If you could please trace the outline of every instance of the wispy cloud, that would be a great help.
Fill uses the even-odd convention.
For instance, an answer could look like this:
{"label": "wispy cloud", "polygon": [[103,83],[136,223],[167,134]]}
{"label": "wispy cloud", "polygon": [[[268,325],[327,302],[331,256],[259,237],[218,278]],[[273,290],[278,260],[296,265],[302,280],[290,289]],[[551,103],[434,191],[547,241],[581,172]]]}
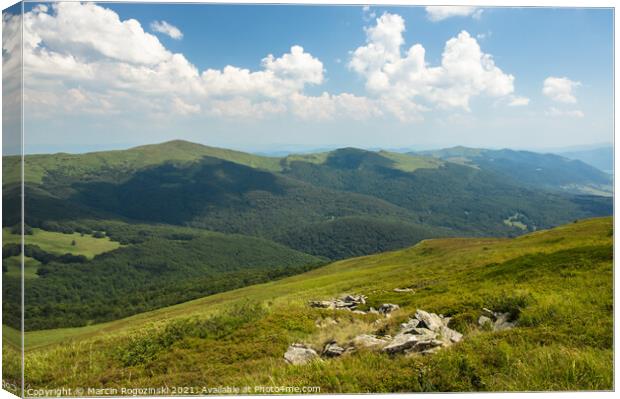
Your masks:
{"label": "wispy cloud", "polygon": [[453,17],[465,17],[470,16],[473,18],[478,19],[481,17],[484,10],[480,8],[471,6],[427,6],[425,10],[427,14],[427,18],[432,21],[435,22],[441,21]]}
{"label": "wispy cloud", "polygon": [[176,27],[165,21],[153,21],[150,26],[153,31],[164,34],[176,40],[179,40],[183,38],[183,34],[180,29]]}

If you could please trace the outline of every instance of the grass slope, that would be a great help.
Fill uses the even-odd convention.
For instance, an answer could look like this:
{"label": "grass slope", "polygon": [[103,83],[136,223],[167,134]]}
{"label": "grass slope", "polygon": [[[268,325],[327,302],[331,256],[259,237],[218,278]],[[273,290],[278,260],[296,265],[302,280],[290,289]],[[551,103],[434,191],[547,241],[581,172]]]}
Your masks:
{"label": "grass slope", "polygon": [[[173,140],[165,143],[135,147],[127,150],[103,151],[84,154],[70,154],[66,153],[26,155],[24,159],[25,181],[29,183],[43,183],[47,178],[59,176],[70,177],[79,177],[87,180],[91,177],[101,176],[102,171],[120,178],[139,169],[171,161],[182,162],[191,162],[199,160],[205,156],[218,158],[248,166],[261,168],[269,170],[278,170],[280,159],[254,155],[236,151],[201,145],[181,140]],[[21,158],[16,156],[9,156],[2,158],[7,170],[20,170],[17,166]],[[18,174],[5,176],[4,185],[17,182]]]}
{"label": "grass slope", "polygon": [[[357,392],[577,390],[610,390],[613,386],[612,218],[602,218],[582,221],[512,239],[430,239],[408,249],[340,261],[298,276],[228,292],[112,322],[80,328],[26,333],[26,383],[32,387],[211,386],[321,386],[321,392]],[[392,334],[417,308],[452,316],[451,326],[467,335],[463,342],[432,356],[395,357],[363,351],[349,356],[302,366],[287,366],[281,356],[291,342],[303,341],[319,346],[331,338],[343,340],[364,332]],[[374,324],[375,316],[308,308],[309,299],[326,299],[345,292],[368,294],[371,306],[386,302],[401,304],[402,309],[389,318]],[[482,306],[514,313],[519,327],[503,332],[483,331],[475,325]],[[17,356],[5,345],[5,379],[19,378]],[[336,318],[340,323],[322,330],[314,323],[326,317]],[[393,292],[395,287],[414,287],[415,294]]]}
{"label": "grass slope", "polygon": [[[25,245],[36,245],[44,251],[60,255],[67,253],[75,255],[83,255],[90,259],[97,255],[120,248],[120,243],[113,241],[108,237],[96,238],[91,235],[76,233],[67,234],[63,233],[42,230],[35,227],[30,235],[25,235]],[[16,243],[21,243],[20,236],[12,233],[9,228],[3,228],[3,244]]]}

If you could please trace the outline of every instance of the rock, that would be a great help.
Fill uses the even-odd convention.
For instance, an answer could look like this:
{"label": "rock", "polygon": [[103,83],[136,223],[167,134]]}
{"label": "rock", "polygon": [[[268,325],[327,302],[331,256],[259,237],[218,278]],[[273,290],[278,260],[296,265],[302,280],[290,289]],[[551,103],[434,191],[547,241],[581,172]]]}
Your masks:
{"label": "rock", "polygon": [[414,328],[406,330],[401,330],[401,333],[407,334],[424,335],[433,337],[437,334],[431,330],[424,328]]}
{"label": "rock", "polygon": [[384,351],[391,354],[402,353],[409,349],[414,347],[420,340],[420,335],[402,334],[397,334],[394,338],[389,344],[383,348],[383,352]]}
{"label": "rock", "polygon": [[366,303],[366,299],[367,297],[363,295],[356,295],[358,296],[352,295],[347,295],[342,298],[342,301],[350,303],[360,304],[364,304]]}
{"label": "rock", "polygon": [[444,325],[443,324],[442,320],[438,315],[421,310],[418,310],[415,315],[415,316],[420,322],[419,326],[422,327],[427,328],[438,333]]}
{"label": "rock", "polygon": [[318,308],[328,308],[333,307],[333,302],[329,301],[310,301],[309,303],[311,307]]}
{"label": "rock", "polygon": [[351,310],[355,308],[360,304],[365,304],[367,296],[362,295],[345,295],[343,297],[326,301],[316,300],[309,302],[310,306],[316,308],[342,309],[347,310]]}
{"label": "rock", "polygon": [[494,318],[495,316],[495,312],[487,308],[482,308],[483,314],[484,312],[486,316],[490,318]]}
{"label": "rock", "polygon": [[353,310],[352,313],[356,314],[365,315],[366,313],[366,312],[359,310]]}
{"label": "rock", "polygon": [[510,315],[509,313],[499,313],[497,314],[496,315],[496,319],[493,327],[494,331],[500,331],[513,328],[516,324],[516,322],[511,322],[509,321]]}
{"label": "rock", "polygon": [[438,347],[433,347],[422,351],[420,354],[425,355],[430,355],[436,353],[442,349],[441,347],[437,346]]}
{"label": "rock", "polygon": [[396,310],[400,309],[399,308],[399,306],[395,304],[385,303],[387,304],[383,304],[379,307],[378,312],[385,315],[388,315]]}
{"label": "rock", "polygon": [[356,336],[353,340],[353,344],[357,347],[362,348],[374,348],[379,349],[384,347],[391,342],[387,339],[383,338],[379,338],[373,335],[364,334]]}
{"label": "rock", "polygon": [[388,353],[393,354],[402,353],[419,352],[429,348],[430,347],[439,346],[443,345],[442,341],[436,339],[437,335],[435,332],[428,330],[422,331],[421,328],[418,334],[400,333],[396,335],[389,345],[385,346],[383,350]]}
{"label": "rock", "polygon": [[416,319],[411,319],[405,323],[402,323],[400,327],[401,327],[401,330],[408,330],[416,328],[419,325],[420,321]]}
{"label": "rock", "polygon": [[345,351],[345,349],[339,346],[338,346],[336,342],[333,341],[326,344],[323,350],[322,355],[328,357],[337,357],[342,355]]}
{"label": "rock", "polygon": [[383,350],[388,353],[393,354],[401,353],[412,354],[416,353],[429,354],[434,353],[440,349],[461,341],[464,338],[462,334],[448,327],[449,318],[422,310],[418,310],[413,318],[402,324],[399,332],[389,345],[385,346]]}
{"label": "rock", "polygon": [[414,292],[414,290],[410,288],[394,288],[393,292],[404,293]]}
{"label": "rock", "polygon": [[370,307],[369,311],[368,309],[368,314],[380,314],[379,311],[377,311],[374,307]]}
{"label": "rock", "polygon": [[490,318],[484,315],[481,315],[478,320],[478,322],[479,326],[483,327],[486,325],[493,326],[493,320]]}
{"label": "rock", "polygon": [[460,333],[447,327],[443,327],[441,330],[440,334],[442,338],[446,344],[457,343],[461,341],[463,337],[464,336]]}
{"label": "rock", "polygon": [[494,312],[491,310],[483,307],[483,315],[479,316],[478,323],[481,327],[488,325],[495,331],[500,331],[512,328],[516,326],[516,321],[510,321],[510,313],[504,313]]}
{"label": "rock", "polygon": [[293,365],[302,365],[319,358],[317,352],[303,344],[296,343],[291,345],[290,345],[288,349],[284,355],[284,359],[289,363]]}

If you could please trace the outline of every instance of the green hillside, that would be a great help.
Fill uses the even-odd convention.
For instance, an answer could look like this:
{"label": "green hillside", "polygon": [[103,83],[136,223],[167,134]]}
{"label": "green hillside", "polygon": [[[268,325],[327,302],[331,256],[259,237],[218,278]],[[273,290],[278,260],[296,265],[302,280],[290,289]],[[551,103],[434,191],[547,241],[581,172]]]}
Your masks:
{"label": "green hillside", "polygon": [[[253,167],[257,167],[272,170],[278,170],[280,159],[258,156],[241,152],[196,144],[181,140],[175,140],[165,143],[136,147],[126,150],[105,151],[82,154],[69,154],[65,153],[49,154],[26,155],[24,167],[26,182],[35,183],[44,183],[48,179],[77,177],[82,180],[99,179],[103,176],[118,178],[126,177],[139,169],[168,162],[191,162],[199,160],[204,157],[213,157]],[[6,170],[18,170],[14,165],[19,161],[19,157],[9,156],[3,158]],[[4,185],[15,183],[20,176],[14,175],[14,181],[5,178]]]}
{"label": "green hillside", "polygon": [[[613,234],[611,217],[579,221],[547,231],[540,231],[512,239],[462,238],[428,240],[403,250],[344,260],[297,276],[222,293],[108,323],[71,329],[27,332],[26,337],[26,383],[33,387],[56,387],[227,386],[320,386],[321,393],[441,391],[610,390],[613,386]],[[299,341],[318,349],[331,340],[343,343],[362,333],[393,335],[418,308],[452,317],[449,326],[465,335],[463,341],[429,356],[390,355],[368,349],[299,366],[287,365],[282,357],[288,346]],[[308,300],[333,298],[345,293],[368,295],[367,306],[393,302],[401,307],[389,317],[308,307]],[[483,307],[509,313],[516,323],[516,328],[496,332],[477,326]],[[10,347],[11,330],[6,328],[4,369],[8,377],[18,378],[17,353]],[[394,288],[412,288],[414,292],[395,292]]]}
{"label": "green hillside", "polygon": [[[38,173],[38,179],[28,179],[26,190],[27,223],[37,228],[45,221],[67,222],[85,219],[112,219],[185,225],[228,233],[252,235],[273,239],[284,231],[326,222],[343,217],[370,217],[407,222],[467,235],[512,235],[521,233],[521,229],[504,223],[511,215],[522,215],[520,222],[530,231],[554,226],[578,218],[607,215],[611,214],[611,199],[593,196],[584,197],[557,193],[506,175],[523,173],[521,163],[510,164],[510,171],[499,171],[488,166],[472,167],[427,156],[368,151],[350,148],[323,153],[272,158],[213,148],[180,141],[125,150],[76,155],[59,154],[27,156],[27,170]],[[576,175],[574,183],[572,170],[558,170],[553,172],[562,178],[562,184],[585,184],[586,176]],[[5,215],[17,214],[19,202],[6,200]],[[5,226],[14,223],[12,218],[6,217]],[[556,162],[541,154],[548,163]]]}
{"label": "green hillside", "polygon": [[275,237],[276,241],[302,252],[335,260],[394,250],[410,246],[424,239],[434,237],[445,237],[454,233],[446,229],[437,228],[400,221],[393,221],[367,217],[345,217],[329,221],[312,224],[286,230]]}
{"label": "green hillside", "polygon": [[[93,232],[105,231],[110,238],[94,238],[90,235],[54,233],[35,229],[32,236],[26,235],[25,256],[39,262],[26,262],[26,272],[30,278],[25,285],[25,329],[32,330],[57,327],[78,326],[111,320],[197,298],[203,296],[302,272],[325,263],[324,260],[260,238],[217,233],[194,229],[169,226],[132,225],[116,222],[92,222]],[[16,269],[16,262],[12,235],[7,234],[3,246],[3,257],[7,257],[3,278],[3,323],[16,328],[20,325],[20,296],[11,294],[20,292],[20,279]],[[102,252],[91,259],[80,255],[90,256],[95,250]]]}

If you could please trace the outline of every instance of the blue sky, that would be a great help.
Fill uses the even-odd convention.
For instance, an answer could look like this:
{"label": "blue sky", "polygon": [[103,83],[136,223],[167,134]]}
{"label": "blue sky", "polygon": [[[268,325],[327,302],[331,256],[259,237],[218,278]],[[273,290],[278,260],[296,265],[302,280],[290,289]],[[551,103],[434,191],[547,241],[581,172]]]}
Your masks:
{"label": "blue sky", "polygon": [[[25,48],[26,76],[26,152],[83,151],[124,147],[179,138],[211,145],[252,151],[293,150],[347,146],[374,148],[426,148],[465,145],[478,147],[549,148],[613,141],[613,12],[609,9],[496,8],[447,10],[429,10],[423,7],[304,6],[269,6],[105,3],[51,8],[32,3],[26,6],[32,48]],[[177,29],[176,38],[153,27],[164,23]],[[410,48],[418,43],[425,56],[407,54]],[[441,61],[444,53],[449,54],[450,62]],[[66,23],[74,18],[86,23]]]}

